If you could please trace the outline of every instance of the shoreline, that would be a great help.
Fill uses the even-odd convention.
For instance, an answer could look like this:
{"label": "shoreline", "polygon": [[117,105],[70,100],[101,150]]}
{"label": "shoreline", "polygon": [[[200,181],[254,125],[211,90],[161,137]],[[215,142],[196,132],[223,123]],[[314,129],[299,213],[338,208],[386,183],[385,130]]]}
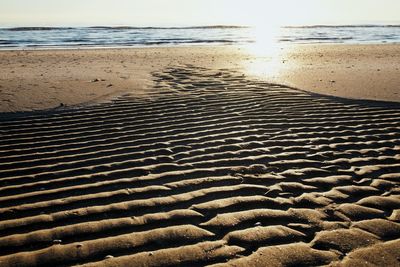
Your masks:
{"label": "shoreline", "polygon": [[[101,50],[126,50],[146,49],[183,48],[228,48],[232,47],[236,48],[247,49],[257,42],[247,43],[239,44],[241,43],[223,44],[214,43],[206,44],[192,44],[188,43],[184,44],[165,44],[161,45],[157,44],[153,45],[150,44],[146,45],[109,46],[84,46],[86,45],[78,46],[54,46],[20,47],[0,48],[0,52],[22,52],[20,51],[34,52],[41,51],[39,52],[52,51],[65,51],[94,50],[92,51]],[[321,42],[319,43],[310,43],[306,42],[302,43],[277,43],[272,46],[276,47],[283,48],[315,46],[336,46],[341,47],[350,46],[400,46],[400,42],[382,42],[360,43],[342,43],[344,42],[330,43]]]}
{"label": "shoreline", "polygon": [[359,45],[355,44],[304,44],[278,46],[271,50],[246,46],[229,45],[223,46],[205,45],[162,47],[100,48],[66,49],[0,50],[0,104],[0,112],[13,112],[51,109],[61,106],[72,106],[108,100],[116,96],[128,93],[141,97],[146,97],[147,93],[154,90],[151,72],[160,71],[169,66],[192,65],[214,69],[231,69],[267,82],[284,85],[314,93],[345,98],[400,102],[398,87],[400,83],[400,44]]}
{"label": "shoreline", "polygon": [[[108,50],[141,49],[154,49],[161,48],[159,49],[168,48],[189,48],[194,47],[192,48],[205,47],[242,47],[249,46],[246,44],[220,44],[210,43],[209,45],[205,44],[183,44],[175,45],[171,44],[159,45],[146,45],[124,46],[72,46],[68,47],[64,46],[55,47],[26,47],[18,49],[17,47],[8,49],[6,48],[0,48],[0,52],[4,51],[8,52],[27,51],[29,52],[34,51],[61,51],[66,50],[64,51],[87,50]],[[306,43],[301,45],[307,45]],[[398,44],[400,45],[400,41]],[[285,46],[285,44],[282,45]],[[286,44],[289,45],[291,44]]]}

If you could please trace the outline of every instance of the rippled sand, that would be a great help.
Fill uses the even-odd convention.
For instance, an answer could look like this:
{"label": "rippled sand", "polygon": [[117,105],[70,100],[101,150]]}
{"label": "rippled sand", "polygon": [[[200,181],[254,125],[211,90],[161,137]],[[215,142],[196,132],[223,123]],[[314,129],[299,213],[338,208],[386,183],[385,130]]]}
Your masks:
{"label": "rippled sand", "polygon": [[353,100],[317,95],[247,77],[230,69],[217,70],[189,65],[175,65],[151,73],[153,90],[140,97],[134,93],[121,96],[111,102],[76,108],[65,107],[43,112],[3,114],[0,120],[0,266],[74,265],[97,266],[203,266],[314,266],[319,265],[346,266],[398,266],[400,257],[400,104],[384,102]]}

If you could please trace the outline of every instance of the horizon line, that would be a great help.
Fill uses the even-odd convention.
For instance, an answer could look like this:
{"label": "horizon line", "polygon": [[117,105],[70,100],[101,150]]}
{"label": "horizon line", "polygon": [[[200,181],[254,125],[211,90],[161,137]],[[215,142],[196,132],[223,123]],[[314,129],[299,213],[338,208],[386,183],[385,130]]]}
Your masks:
{"label": "horizon line", "polygon": [[[252,25],[244,25],[226,24],[204,25],[180,26],[134,26],[126,24],[121,24],[119,25],[101,25],[79,26],[16,26],[0,26],[1,29],[10,30],[19,30],[23,31],[24,29],[29,30],[46,30],[69,29],[83,28],[102,29],[167,29],[196,29],[229,28],[252,28],[258,26]],[[399,22],[371,23],[338,24],[334,23],[320,24],[295,24],[279,25],[280,28],[310,28],[333,27],[400,27],[400,20]]]}

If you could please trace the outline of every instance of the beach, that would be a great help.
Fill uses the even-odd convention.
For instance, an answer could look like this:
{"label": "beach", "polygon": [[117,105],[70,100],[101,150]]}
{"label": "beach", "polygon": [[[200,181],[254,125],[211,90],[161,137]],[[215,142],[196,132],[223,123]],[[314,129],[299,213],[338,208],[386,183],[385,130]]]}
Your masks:
{"label": "beach", "polygon": [[306,44],[274,47],[271,51],[249,46],[204,46],[0,51],[0,266],[319,266],[399,266],[400,259],[400,44]]}
{"label": "beach", "polygon": [[0,51],[0,90],[1,112],[8,112],[51,109],[62,105],[73,105],[86,104],[110,99],[124,93],[143,95],[152,90],[152,72],[161,70],[168,66],[176,66],[189,64],[212,69],[224,68],[239,71],[248,76],[272,83],[283,84],[296,88],[322,94],[349,98],[394,101],[400,101],[398,84],[400,84],[400,45],[391,44],[381,45],[309,45],[278,46],[274,51],[258,53],[251,48],[231,46],[212,46],[141,48],[45,50],[9,51]]}

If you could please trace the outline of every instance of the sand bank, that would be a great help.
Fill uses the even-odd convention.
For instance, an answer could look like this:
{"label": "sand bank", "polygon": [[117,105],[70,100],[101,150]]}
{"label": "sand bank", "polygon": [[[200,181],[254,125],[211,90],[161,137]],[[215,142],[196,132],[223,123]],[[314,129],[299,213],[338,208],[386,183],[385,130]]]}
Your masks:
{"label": "sand bank", "polygon": [[190,64],[211,69],[224,68],[238,70],[248,75],[267,81],[284,84],[324,94],[355,98],[400,101],[399,89],[400,79],[400,45],[299,45],[279,48],[273,50],[260,48],[256,49],[240,47],[196,47],[117,49],[26,51],[0,51],[0,112],[36,110],[54,108],[62,105],[74,105],[99,101],[126,93],[133,93],[139,96],[144,96],[153,89],[152,85],[151,72],[161,70],[167,66],[173,66]]}

